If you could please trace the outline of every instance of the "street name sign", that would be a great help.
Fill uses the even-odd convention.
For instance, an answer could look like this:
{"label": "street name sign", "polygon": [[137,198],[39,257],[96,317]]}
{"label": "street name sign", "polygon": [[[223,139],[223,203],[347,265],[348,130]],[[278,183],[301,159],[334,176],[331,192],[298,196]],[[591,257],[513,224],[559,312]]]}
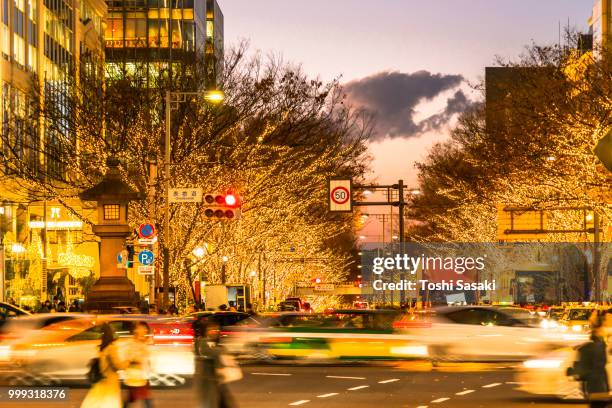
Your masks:
{"label": "street name sign", "polygon": [[328,192],[329,210],[332,212],[352,212],[352,184],[350,179],[332,179],[329,180],[328,187]]}
{"label": "street name sign", "polygon": [[203,198],[203,188],[170,188],[168,194],[168,199],[170,203],[197,203],[202,202]]}
{"label": "street name sign", "polygon": [[140,252],[138,257],[139,261],[142,265],[150,265],[152,264],[154,259],[154,255],[152,251],[146,249]]}

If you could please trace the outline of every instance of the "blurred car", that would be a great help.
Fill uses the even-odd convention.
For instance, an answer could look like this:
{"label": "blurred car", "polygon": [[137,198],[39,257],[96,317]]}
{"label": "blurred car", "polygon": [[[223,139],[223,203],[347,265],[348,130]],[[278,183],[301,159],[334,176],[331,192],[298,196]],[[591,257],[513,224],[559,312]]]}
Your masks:
{"label": "blurred car", "polygon": [[0,328],[0,344],[25,339],[29,336],[33,336],[38,335],[38,330],[44,329],[57,323],[64,322],[70,320],[92,317],[94,315],[71,313],[41,313],[33,315],[25,315],[10,319]]}
{"label": "blurred car", "polygon": [[234,325],[250,317],[250,315],[244,312],[224,311],[202,311],[189,314],[184,318],[192,325],[195,331],[194,334],[196,337],[202,335],[203,328],[209,320],[211,320],[218,324],[221,330],[221,335],[225,336],[226,328]]}
{"label": "blurred car", "polygon": [[0,375],[8,384],[25,385],[37,384],[46,385],[67,382],[85,382],[89,361],[96,357],[102,334],[102,323],[108,323],[115,331],[120,358],[127,359],[126,350],[130,342],[131,330],[135,321],[144,321],[151,329],[151,364],[150,383],[155,386],[176,386],[184,383],[194,374],[193,331],[190,322],[183,319],[158,316],[119,315],[121,316],[82,316],[78,318],[59,321],[38,329],[31,330],[28,335],[14,338],[2,344],[3,351],[0,355]]}
{"label": "blurred car", "polygon": [[433,362],[456,361],[522,361],[540,353],[581,341],[585,338],[556,330],[542,328],[540,317],[522,308],[507,307],[501,308],[482,306],[460,306],[431,309],[431,326],[411,329],[411,334],[418,335],[429,348],[430,356]]}
{"label": "blurred car", "polygon": [[567,329],[577,333],[585,333],[590,330],[589,319],[596,308],[594,307],[571,307],[567,309],[563,317],[559,321],[560,325]]}
{"label": "blurred car", "polygon": [[30,313],[14,305],[4,302],[0,302],[0,328],[13,318],[21,316],[25,316],[30,315]]}
{"label": "blurred car", "polygon": [[[518,390],[534,395],[549,396],[553,396],[561,399],[572,400],[583,400],[584,396],[582,384],[573,377],[567,375],[567,369],[572,366],[577,357],[577,353],[576,348],[565,347],[536,357],[523,362],[522,366],[515,374],[516,381],[519,385]],[[608,362],[606,369],[608,374],[608,378],[612,378],[612,363]]]}
{"label": "blurred car", "polygon": [[333,360],[359,360],[411,358],[426,356],[427,350],[423,345],[417,344],[411,336],[397,333],[392,326],[399,316],[399,312],[388,310],[334,310],[333,312],[322,314],[293,313],[259,317],[259,324],[253,325],[253,321],[247,319],[236,327],[224,341],[224,346],[237,354],[249,354],[253,357],[268,360],[281,359],[326,361]]}

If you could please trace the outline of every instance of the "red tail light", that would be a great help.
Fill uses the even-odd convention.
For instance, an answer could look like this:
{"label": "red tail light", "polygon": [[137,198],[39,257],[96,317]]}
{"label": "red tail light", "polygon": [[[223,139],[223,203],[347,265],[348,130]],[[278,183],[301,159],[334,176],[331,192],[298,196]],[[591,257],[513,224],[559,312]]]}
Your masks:
{"label": "red tail light", "polygon": [[194,339],[194,332],[190,323],[180,323],[175,322],[171,323],[152,324],[152,327],[154,344],[162,345],[164,344],[169,345],[192,344]]}

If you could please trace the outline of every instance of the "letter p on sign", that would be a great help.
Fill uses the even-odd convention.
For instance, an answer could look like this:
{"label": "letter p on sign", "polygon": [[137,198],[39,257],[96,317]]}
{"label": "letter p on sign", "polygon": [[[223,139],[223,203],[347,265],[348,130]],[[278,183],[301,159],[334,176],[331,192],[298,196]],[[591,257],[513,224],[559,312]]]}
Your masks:
{"label": "letter p on sign", "polygon": [[352,212],[352,196],[351,179],[330,179],[329,182],[328,192],[329,210],[332,212]]}

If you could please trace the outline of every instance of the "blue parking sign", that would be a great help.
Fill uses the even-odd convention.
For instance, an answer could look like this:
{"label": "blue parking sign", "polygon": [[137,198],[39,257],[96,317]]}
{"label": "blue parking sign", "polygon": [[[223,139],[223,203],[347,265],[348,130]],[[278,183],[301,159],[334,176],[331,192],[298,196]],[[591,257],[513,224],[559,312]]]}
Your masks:
{"label": "blue parking sign", "polygon": [[152,251],[146,249],[140,252],[138,257],[140,264],[145,265],[150,265],[152,264],[154,259],[154,255]]}

